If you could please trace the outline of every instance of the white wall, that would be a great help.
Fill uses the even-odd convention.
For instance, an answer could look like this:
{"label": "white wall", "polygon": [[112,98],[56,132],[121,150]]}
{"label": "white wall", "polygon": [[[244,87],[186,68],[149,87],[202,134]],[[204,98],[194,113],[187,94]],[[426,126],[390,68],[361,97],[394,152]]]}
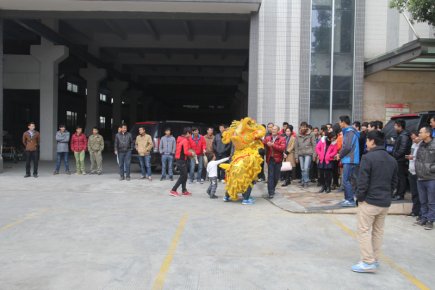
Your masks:
{"label": "white wall", "polygon": [[39,63],[33,56],[29,55],[15,55],[5,54],[4,57],[4,89],[39,89],[40,84],[39,81]]}

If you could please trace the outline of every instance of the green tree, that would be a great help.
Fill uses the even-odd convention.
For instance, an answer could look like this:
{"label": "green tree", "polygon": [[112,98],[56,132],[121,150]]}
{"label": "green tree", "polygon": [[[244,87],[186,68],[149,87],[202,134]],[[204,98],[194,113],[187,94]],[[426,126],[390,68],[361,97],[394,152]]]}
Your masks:
{"label": "green tree", "polygon": [[397,8],[401,12],[408,11],[411,15],[411,20],[418,22],[428,22],[430,25],[435,26],[435,0],[390,0],[390,8]]}

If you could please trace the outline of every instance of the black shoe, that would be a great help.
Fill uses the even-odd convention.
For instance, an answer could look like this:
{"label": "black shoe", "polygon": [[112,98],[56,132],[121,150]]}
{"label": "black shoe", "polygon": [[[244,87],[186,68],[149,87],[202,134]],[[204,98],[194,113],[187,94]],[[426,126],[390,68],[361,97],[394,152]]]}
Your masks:
{"label": "black shoe", "polygon": [[317,186],[320,187],[321,185],[321,183],[319,182],[317,182]]}
{"label": "black shoe", "polygon": [[404,200],[404,197],[402,196],[397,196],[397,195],[393,197],[393,200],[396,201]]}
{"label": "black shoe", "polygon": [[291,182],[289,181],[285,181],[282,185],[282,187],[285,187],[291,184]]}
{"label": "black shoe", "polygon": [[127,176],[126,179],[128,181],[130,181],[130,176]]}
{"label": "black shoe", "polygon": [[173,177],[170,177],[170,181],[174,181]]}
{"label": "black shoe", "polygon": [[34,179],[35,178],[38,178],[38,174],[33,174]]}
{"label": "black shoe", "polygon": [[322,187],[318,192],[318,193],[322,193],[326,191],[326,187]]}
{"label": "black shoe", "polygon": [[102,172],[99,172],[96,174],[101,175],[102,175]]}
{"label": "black shoe", "polygon": [[331,188],[329,187],[327,187],[325,192],[327,193],[331,193]]}
{"label": "black shoe", "polygon": [[219,197],[214,194],[209,197],[212,199],[216,199]]}
{"label": "black shoe", "polygon": [[58,171],[54,171],[53,174],[54,175],[58,175],[60,173]]}
{"label": "black shoe", "polygon": [[271,199],[275,198],[274,197],[274,194],[269,194],[268,198]]}
{"label": "black shoe", "polygon": [[421,216],[417,216],[416,221],[420,221],[422,219]]}
{"label": "black shoe", "polygon": [[162,176],[160,180],[161,181],[165,180],[167,178]]}
{"label": "black shoe", "polygon": [[427,222],[427,220],[425,219],[421,219],[417,221],[413,224],[416,225],[425,226]]}
{"label": "black shoe", "polygon": [[71,175],[71,172],[70,171],[66,171],[65,174],[70,175]]}
{"label": "black shoe", "polygon": [[433,228],[433,221],[428,222],[430,221],[426,222],[425,226],[424,227],[425,230],[432,230]]}
{"label": "black shoe", "polygon": [[29,174],[27,174],[23,177],[26,178],[31,177],[31,175]]}
{"label": "black shoe", "polygon": [[121,181],[125,180],[124,176],[120,176],[119,180]]}

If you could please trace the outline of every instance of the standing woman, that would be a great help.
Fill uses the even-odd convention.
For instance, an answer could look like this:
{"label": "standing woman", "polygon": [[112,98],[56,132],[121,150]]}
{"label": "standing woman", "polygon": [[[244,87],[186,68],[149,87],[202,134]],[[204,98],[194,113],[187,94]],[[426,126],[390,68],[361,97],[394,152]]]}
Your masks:
{"label": "standing woman", "polygon": [[332,171],[333,167],[332,163],[334,159],[337,154],[338,150],[336,142],[336,135],[334,132],[330,132],[326,136],[322,137],[316,147],[316,152],[319,158],[318,169],[319,169],[321,184],[322,188],[320,189],[319,193],[324,193],[322,192],[330,193],[331,191],[332,175]]}
{"label": "standing woman", "polygon": [[[177,181],[170,192],[170,196],[178,196],[180,195],[189,196],[192,194],[187,191],[186,185],[187,179],[187,157],[195,155],[193,154],[191,149],[189,140],[190,140],[192,131],[190,127],[186,127],[183,131],[183,135],[179,136],[177,139],[176,150],[175,157],[177,166],[180,173],[179,177]],[[177,190],[180,185],[182,186],[182,194],[178,194]]]}
{"label": "standing woman", "polygon": [[295,138],[293,135],[293,126],[289,124],[288,129],[287,127],[285,131],[286,145],[286,149],[284,153],[284,157],[286,162],[290,162],[292,166],[293,170],[285,172],[285,180],[284,184],[282,184],[283,187],[287,186],[291,184],[291,179],[294,179],[295,175],[295,171],[294,168],[296,168],[295,149]]}
{"label": "standing woman", "polygon": [[309,174],[312,161],[316,156],[315,150],[316,144],[314,133],[310,131],[306,122],[302,122],[300,125],[300,131],[296,138],[295,147],[295,152],[296,162],[299,162],[302,174],[302,187],[307,189],[309,181]]}

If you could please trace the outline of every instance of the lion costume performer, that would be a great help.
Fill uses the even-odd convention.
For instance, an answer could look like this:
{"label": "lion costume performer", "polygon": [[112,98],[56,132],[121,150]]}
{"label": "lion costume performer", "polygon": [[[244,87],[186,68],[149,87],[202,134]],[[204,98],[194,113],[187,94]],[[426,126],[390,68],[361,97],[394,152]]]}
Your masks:
{"label": "lion costume performer", "polygon": [[252,184],[257,178],[259,173],[261,172],[261,165],[263,160],[258,151],[265,148],[260,138],[264,137],[266,132],[264,127],[256,123],[253,119],[247,117],[239,121],[233,121],[229,129],[223,133],[222,143],[227,144],[232,141],[234,148],[234,154],[229,164],[221,164],[220,167],[226,171],[226,186],[225,188],[232,200],[238,200],[238,193],[244,193]]}

